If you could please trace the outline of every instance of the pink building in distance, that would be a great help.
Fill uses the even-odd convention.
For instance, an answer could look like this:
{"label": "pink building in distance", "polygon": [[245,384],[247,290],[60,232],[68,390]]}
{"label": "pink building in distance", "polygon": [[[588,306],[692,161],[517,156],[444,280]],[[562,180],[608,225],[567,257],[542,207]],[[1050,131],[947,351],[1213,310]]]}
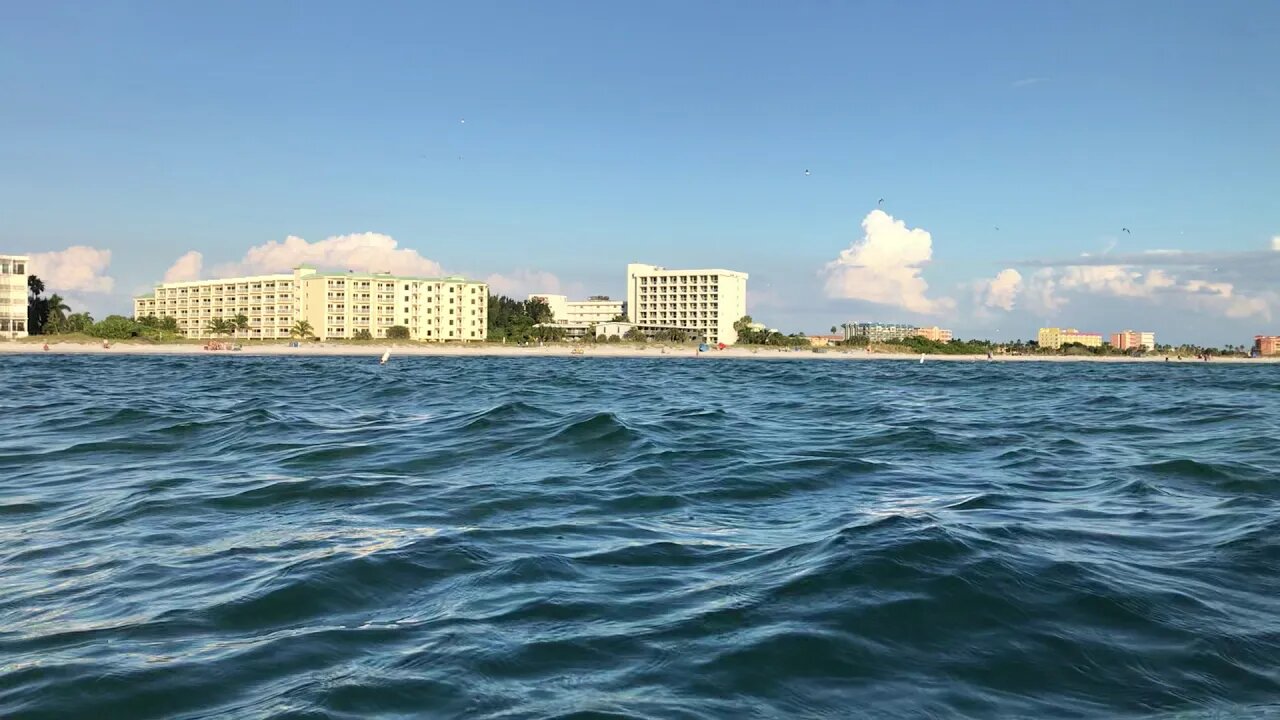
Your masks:
{"label": "pink building in distance", "polygon": [[1129,330],[1125,330],[1119,333],[1111,334],[1110,343],[1113,348],[1124,351],[1140,349],[1144,347],[1148,350],[1155,350],[1155,336],[1153,332],[1145,332]]}

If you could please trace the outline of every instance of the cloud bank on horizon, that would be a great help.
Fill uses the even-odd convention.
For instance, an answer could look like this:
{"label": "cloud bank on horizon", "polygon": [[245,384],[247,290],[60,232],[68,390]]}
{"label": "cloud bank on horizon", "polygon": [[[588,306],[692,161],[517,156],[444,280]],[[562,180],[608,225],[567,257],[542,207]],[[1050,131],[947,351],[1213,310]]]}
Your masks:
{"label": "cloud bank on horizon", "polygon": [[[315,242],[291,235],[280,241],[271,241],[252,247],[237,261],[216,266],[209,271],[208,278],[218,278],[291,272],[298,265],[310,265],[322,270],[351,270],[368,273],[386,272],[398,275],[426,277],[439,277],[457,273],[447,272],[441,264],[412,249],[403,247],[391,236],[373,232],[363,232],[329,237]],[[558,293],[564,289],[561,281],[553,274],[545,271],[521,269],[510,272],[489,274],[485,279],[494,291],[518,298],[534,292]],[[203,253],[193,250],[180,256],[164,274],[163,282],[178,282],[198,280],[205,277]]]}
{"label": "cloud bank on horizon", "polygon": [[[313,243],[291,234],[282,241],[271,241],[250,248],[240,260],[216,266],[210,272],[210,278],[218,278],[291,272],[298,265],[311,265],[321,269],[338,269],[372,273],[378,272],[431,277],[446,275],[441,265],[411,249],[399,247],[395,238],[381,233],[365,232],[330,237]],[[163,279],[167,282],[187,281],[201,279],[204,271],[203,254],[194,250],[183,254],[166,272]]]}
{"label": "cloud bank on horizon", "polygon": [[[1239,253],[1201,253],[1172,250],[1159,250],[1127,255],[1085,255],[1065,260],[1030,260],[1016,263],[1029,273],[1012,266],[1001,270],[992,278],[971,282],[973,310],[979,317],[994,311],[1012,312],[1019,308],[1049,318],[1081,298],[1110,298],[1159,304],[1216,317],[1270,320],[1280,303],[1280,294],[1271,289],[1280,270],[1280,235],[1270,239],[1270,250]],[[863,237],[822,268],[828,298],[863,301],[916,314],[956,319],[958,307],[950,297],[930,297],[924,271],[933,259],[933,234],[922,228],[908,228],[905,222],[875,208],[862,221]]]}

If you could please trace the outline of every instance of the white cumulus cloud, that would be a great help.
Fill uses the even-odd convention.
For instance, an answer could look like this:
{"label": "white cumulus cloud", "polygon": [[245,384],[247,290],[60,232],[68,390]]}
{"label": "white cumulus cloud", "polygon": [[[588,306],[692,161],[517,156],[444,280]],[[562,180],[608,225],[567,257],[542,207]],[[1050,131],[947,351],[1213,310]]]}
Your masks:
{"label": "white cumulus cloud", "polygon": [[920,228],[908,229],[903,222],[878,209],[870,212],[862,221],[863,238],[841,252],[839,257],[825,266],[822,272],[826,277],[825,290],[828,297],[859,300],[899,307],[909,311],[925,314],[938,314],[954,307],[954,301],[948,298],[931,298],[927,296],[928,285],[922,276],[922,269],[932,258],[932,239],[929,232]]}
{"label": "white cumulus cloud", "polygon": [[1001,271],[993,278],[989,280],[980,281],[978,287],[978,300],[984,307],[997,308],[1012,312],[1018,295],[1022,288],[1023,279],[1021,274],[1015,269],[1009,268]]}
{"label": "white cumulus cloud", "polygon": [[163,283],[191,281],[200,279],[203,266],[203,256],[200,252],[192,250],[182,255],[166,272],[163,277]]}
{"label": "white cumulus cloud", "polygon": [[1280,235],[1276,235],[1271,240],[1271,246],[1273,251],[1280,252]]}
{"label": "white cumulus cloud", "polygon": [[71,292],[108,293],[114,289],[114,279],[106,274],[111,262],[112,252],[108,250],[76,245],[61,251],[30,254],[29,273],[39,276],[47,288],[47,292],[63,294]]}

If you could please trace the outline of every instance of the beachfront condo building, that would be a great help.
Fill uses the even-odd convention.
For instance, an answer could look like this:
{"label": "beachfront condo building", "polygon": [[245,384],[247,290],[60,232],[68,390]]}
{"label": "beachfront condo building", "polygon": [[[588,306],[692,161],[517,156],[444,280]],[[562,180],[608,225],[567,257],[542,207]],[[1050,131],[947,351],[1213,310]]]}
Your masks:
{"label": "beachfront condo building", "polygon": [[1118,333],[1113,333],[1110,338],[1110,344],[1114,349],[1125,351],[1142,349],[1155,350],[1155,332],[1125,330]]}
{"label": "beachfront condo building", "polygon": [[634,263],[627,266],[626,313],[629,321],[642,328],[655,327],[680,329],[708,343],[731,345],[737,341],[737,333],[734,324],[746,315],[746,285],[749,274],[723,269],[669,269],[651,265]]}
{"label": "beachfront condo building", "polygon": [[406,326],[412,339],[443,342],[484,340],[487,335],[487,284],[455,276],[440,278],[401,277],[388,274],[331,273],[304,266],[291,273],[159,284],[154,292],[134,299],[134,316],[174,317],[182,334],[191,338],[211,337],[210,324],[214,319],[229,320],[240,314],[248,318],[249,329],[234,332],[234,337],[249,339],[289,338],[295,325],[305,320],[315,338],[352,338],[366,330],[372,338],[384,338],[393,326]]}
{"label": "beachfront condo building", "polygon": [[554,323],[577,324],[588,325],[613,321],[624,313],[624,302],[620,300],[615,301],[606,296],[594,296],[582,301],[571,301],[564,295],[539,293],[528,295],[528,300],[541,300],[547,304],[552,313]]}
{"label": "beachfront condo building", "polygon": [[1255,343],[1254,348],[1258,355],[1265,356],[1280,354],[1280,336],[1266,336],[1260,335],[1255,337]]}
{"label": "beachfront condo building", "polygon": [[14,339],[27,336],[28,286],[28,257],[16,255],[0,255],[0,338]]}
{"label": "beachfront condo building", "polygon": [[919,329],[915,326],[903,324],[868,322],[848,323],[843,326],[844,330],[845,340],[860,339],[865,338],[868,342],[877,343],[887,343],[899,341],[916,336]]}
{"label": "beachfront condo building", "polygon": [[953,332],[949,329],[944,329],[936,326],[926,327],[917,328],[916,336],[937,342],[944,343],[950,342],[953,338]]}
{"label": "beachfront condo building", "polygon": [[864,338],[871,343],[888,343],[899,342],[915,336],[942,343],[950,342],[953,338],[953,334],[951,330],[936,326],[928,327],[922,327],[906,324],[865,322],[861,323],[846,323],[843,327],[845,341]]}
{"label": "beachfront condo building", "polygon": [[1038,343],[1041,348],[1058,349],[1067,344],[1078,344],[1088,347],[1102,347],[1102,335],[1097,333],[1083,333],[1073,328],[1054,328],[1040,328],[1038,332]]}

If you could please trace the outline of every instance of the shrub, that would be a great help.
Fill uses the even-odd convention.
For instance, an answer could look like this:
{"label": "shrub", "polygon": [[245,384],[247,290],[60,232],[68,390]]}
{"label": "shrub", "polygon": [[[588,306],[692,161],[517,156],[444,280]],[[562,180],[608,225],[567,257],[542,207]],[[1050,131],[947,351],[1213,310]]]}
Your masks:
{"label": "shrub", "polygon": [[125,339],[133,337],[140,333],[142,326],[133,320],[119,315],[111,315],[96,323],[88,330],[88,334],[97,337],[107,339]]}
{"label": "shrub", "polygon": [[390,327],[387,331],[387,338],[392,339],[398,339],[407,340],[411,338],[409,327],[397,325]]}
{"label": "shrub", "polygon": [[359,329],[353,334],[353,339],[360,340],[372,340],[372,335],[368,329]]}

